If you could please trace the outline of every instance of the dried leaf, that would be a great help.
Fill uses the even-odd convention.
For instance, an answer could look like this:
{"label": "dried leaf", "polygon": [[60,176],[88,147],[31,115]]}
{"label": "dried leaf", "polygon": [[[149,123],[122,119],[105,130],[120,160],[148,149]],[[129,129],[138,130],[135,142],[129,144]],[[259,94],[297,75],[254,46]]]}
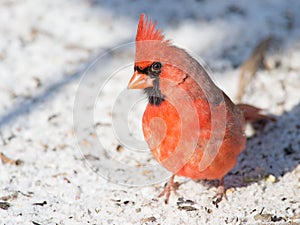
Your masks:
{"label": "dried leaf", "polygon": [[179,206],[178,209],[181,210],[190,211],[194,211],[198,209],[192,206]]}
{"label": "dried leaf", "polygon": [[154,222],[157,220],[154,216],[152,216],[150,217],[141,219],[141,223]]}
{"label": "dried leaf", "polygon": [[8,210],[8,209],[11,205],[7,202],[0,202],[0,209],[7,210]]}
{"label": "dried leaf", "polygon": [[265,56],[265,54],[271,43],[273,39],[273,37],[268,37],[260,42],[254,49],[249,57],[241,66],[240,69],[240,76],[238,90],[236,97],[236,99],[239,103],[241,101],[244,94],[245,93],[246,85],[248,85],[255,76],[256,72],[260,65],[263,61]]}
{"label": "dried leaf", "polygon": [[1,152],[0,154],[0,158],[3,164],[5,164],[18,165],[16,166],[23,164],[23,161],[18,159],[16,160],[11,159],[9,158]]}

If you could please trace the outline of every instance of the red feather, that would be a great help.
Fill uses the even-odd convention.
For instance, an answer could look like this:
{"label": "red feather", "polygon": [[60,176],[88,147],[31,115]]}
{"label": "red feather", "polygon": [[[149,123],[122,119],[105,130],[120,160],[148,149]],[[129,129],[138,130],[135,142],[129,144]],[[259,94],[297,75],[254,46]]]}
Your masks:
{"label": "red feather", "polygon": [[136,38],[136,41],[144,41],[151,40],[164,41],[164,36],[159,29],[156,29],[156,22],[153,23],[151,19],[149,20],[147,16],[145,21],[145,15],[143,14],[140,15],[140,20],[138,26]]}

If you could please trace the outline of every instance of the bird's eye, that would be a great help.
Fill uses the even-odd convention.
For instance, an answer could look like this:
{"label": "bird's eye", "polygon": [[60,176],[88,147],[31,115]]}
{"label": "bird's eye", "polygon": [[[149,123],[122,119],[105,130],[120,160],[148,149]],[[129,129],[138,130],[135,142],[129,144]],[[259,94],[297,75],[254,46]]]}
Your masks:
{"label": "bird's eye", "polygon": [[155,72],[157,72],[161,69],[162,65],[160,62],[156,62],[151,65],[151,70]]}

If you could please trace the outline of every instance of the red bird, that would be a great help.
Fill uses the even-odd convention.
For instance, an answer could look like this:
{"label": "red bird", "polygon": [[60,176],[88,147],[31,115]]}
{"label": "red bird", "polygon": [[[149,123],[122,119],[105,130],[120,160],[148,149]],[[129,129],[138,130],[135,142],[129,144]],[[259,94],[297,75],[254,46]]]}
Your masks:
{"label": "red bird", "polygon": [[235,165],[238,157],[245,147],[246,137],[244,133],[245,121],[245,115],[249,110],[251,114],[246,116],[252,119],[264,118],[255,108],[247,105],[236,105],[215,85],[202,66],[184,50],[177,47],[164,37],[160,30],[156,29],[156,24],[141,14],[136,37],[136,51],[134,69],[134,73],[128,85],[128,89],[144,89],[149,101],[142,119],[144,137],[156,160],[174,174],[169,181],[160,196],[166,194],[166,203],[170,195],[170,190],[174,188],[174,175],[197,179],[220,180],[217,196],[217,201],[221,200],[224,193],[223,178]]}

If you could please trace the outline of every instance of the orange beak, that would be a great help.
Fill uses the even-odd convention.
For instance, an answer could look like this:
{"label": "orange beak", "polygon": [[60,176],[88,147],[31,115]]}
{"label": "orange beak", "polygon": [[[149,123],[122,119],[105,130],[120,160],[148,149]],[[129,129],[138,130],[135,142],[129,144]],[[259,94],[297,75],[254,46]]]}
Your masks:
{"label": "orange beak", "polygon": [[153,80],[155,80],[151,78],[145,74],[141,74],[136,71],[135,71],[133,75],[128,84],[128,89],[142,89],[150,87],[153,87]]}

